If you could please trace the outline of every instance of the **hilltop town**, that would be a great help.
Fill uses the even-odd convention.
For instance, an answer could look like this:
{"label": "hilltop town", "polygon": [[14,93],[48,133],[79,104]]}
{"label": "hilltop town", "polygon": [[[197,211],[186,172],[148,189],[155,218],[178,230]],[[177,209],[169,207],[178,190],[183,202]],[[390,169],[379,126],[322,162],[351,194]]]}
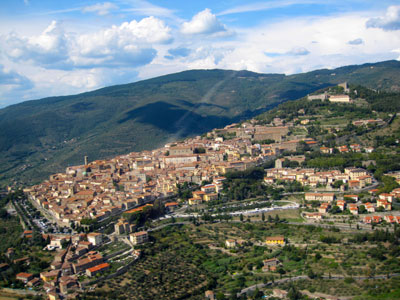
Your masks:
{"label": "hilltop town", "polygon": [[[134,152],[105,160],[89,161],[90,157],[84,157],[82,165],[66,167],[65,172],[51,175],[49,179],[37,185],[23,188],[24,195],[10,201],[18,213],[30,216],[21,218],[26,230],[22,233],[25,241],[34,240],[34,234],[40,234],[40,244],[51,256],[52,262],[37,275],[29,272],[29,264],[19,270],[26,270],[15,274],[16,280],[45,292],[49,299],[69,298],[74,299],[90,291],[91,287],[98,287],[146,261],[150,257],[166,227],[191,226],[203,226],[217,222],[227,233],[221,245],[220,237],[199,237],[201,246],[216,252],[216,256],[237,256],[261,247],[281,250],[262,250],[262,264],[245,268],[264,275],[264,289],[271,278],[276,280],[284,275],[312,277],[309,268],[301,272],[292,268],[284,251],[303,251],[304,247],[317,247],[318,243],[334,244],[345,239],[349,242],[355,235],[354,230],[368,234],[382,229],[395,234],[400,220],[397,205],[400,194],[400,173],[380,156],[383,150],[396,155],[396,140],[390,142],[378,136],[395,136],[398,123],[397,114],[370,110],[368,101],[360,96],[360,91],[343,84],[329,88],[250,120],[213,130],[202,135],[167,144],[161,148],[150,151]],[[205,290],[205,298],[214,299],[218,291],[220,295],[242,297],[248,292],[244,283],[227,293],[225,284],[205,284],[199,276],[197,292]],[[321,237],[312,236],[307,240],[301,239],[289,226],[297,226],[302,232],[304,225],[321,228]],[[246,223],[257,223],[266,233],[251,234],[251,228],[241,227]],[[6,255],[10,260],[21,259],[12,248],[8,248]],[[273,289],[273,297],[284,298],[288,296],[283,289]],[[364,271],[346,271],[339,275],[346,279],[351,274],[362,276]],[[237,225],[236,235],[224,227],[223,221]],[[322,279],[327,274],[317,268],[316,251],[311,258]],[[28,220],[37,213],[42,216],[42,220]],[[390,271],[394,274],[398,271],[394,266]],[[245,231],[252,236],[246,240]],[[298,256],[306,259],[306,253]]]}

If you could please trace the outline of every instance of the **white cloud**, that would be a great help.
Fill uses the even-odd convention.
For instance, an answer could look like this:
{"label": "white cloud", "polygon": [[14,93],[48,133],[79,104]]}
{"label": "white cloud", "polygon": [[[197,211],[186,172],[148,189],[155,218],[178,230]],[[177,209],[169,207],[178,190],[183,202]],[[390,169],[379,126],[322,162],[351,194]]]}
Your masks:
{"label": "white cloud", "polygon": [[[186,48],[190,49],[190,54],[185,57],[175,57],[167,50],[162,53],[162,58],[156,57],[153,62],[140,68],[139,78],[147,78],[158,75],[156,70],[162,70],[162,74],[194,68],[218,68],[239,70],[243,69],[263,73],[283,73],[290,74],[322,68],[333,68],[345,65],[379,61],[397,58],[397,54],[392,51],[394,45],[400,45],[400,37],[394,32],[378,30],[372,30],[365,27],[368,16],[353,14],[308,18],[297,18],[274,23],[260,24],[256,27],[243,29],[235,28],[237,33],[233,39],[220,39],[204,42],[204,38],[199,38],[191,36],[185,40]],[[355,48],[354,43],[359,43]]]}
{"label": "white cloud", "polygon": [[163,21],[153,17],[147,17],[138,22],[135,20],[128,22],[92,33],[82,34],[65,33],[57,22],[53,21],[49,27],[39,36],[25,37],[21,37],[14,33],[10,34],[6,37],[5,46],[9,58],[15,62],[27,61],[40,66],[53,69],[60,69],[116,67],[126,66],[135,67],[140,66],[151,62],[156,55],[157,51],[153,48],[154,44],[163,44],[168,43],[172,40],[171,29],[165,25]]}
{"label": "white cloud", "polygon": [[226,27],[220,22],[214,14],[212,14],[210,9],[206,8],[206,9],[193,16],[192,20],[188,22],[184,22],[181,29],[182,33],[187,34],[212,34],[220,32],[224,32],[227,31]]}
{"label": "white cloud", "polygon": [[0,108],[4,107],[10,104],[12,104],[20,100],[19,98],[20,96],[22,101],[22,95],[28,90],[33,88],[34,86],[33,82],[25,76],[21,75],[14,71],[7,69],[2,65],[0,65]]}
{"label": "white cloud", "polygon": [[23,90],[31,88],[33,86],[31,81],[26,77],[19,74],[11,70],[7,70],[4,66],[0,65],[0,85],[4,86],[8,86],[9,88],[16,89],[21,89]]}
{"label": "white cloud", "polygon": [[119,7],[114,4],[109,2],[105,2],[103,3],[99,3],[89,6],[84,7],[82,10],[83,12],[87,12],[96,13],[101,16],[109,14],[111,10],[119,9],[117,8]]}
{"label": "white cloud", "polygon": [[53,21],[39,36],[25,37],[20,37],[14,33],[9,34],[6,38],[5,45],[6,53],[11,60],[18,61],[33,61],[40,65],[45,65],[49,66],[55,64],[68,58],[68,40],[63,30],[57,22]]}
{"label": "white cloud", "polygon": [[400,6],[390,6],[387,10],[386,15],[382,17],[373,18],[369,19],[366,23],[366,26],[372,28],[380,28],[387,31],[396,30],[400,30]]}

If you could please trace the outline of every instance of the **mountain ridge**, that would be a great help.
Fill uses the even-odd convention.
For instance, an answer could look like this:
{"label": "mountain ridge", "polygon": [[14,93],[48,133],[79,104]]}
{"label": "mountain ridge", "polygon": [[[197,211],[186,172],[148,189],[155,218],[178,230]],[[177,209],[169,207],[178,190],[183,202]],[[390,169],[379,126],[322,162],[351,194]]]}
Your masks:
{"label": "mountain ridge", "polygon": [[345,81],[355,84],[361,83],[373,89],[400,90],[400,61],[388,61],[378,63],[340,67],[332,70],[325,69],[287,76],[283,74],[264,74],[245,71],[219,70],[190,70],[127,84],[106,87],[93,91],[75,95],[52,97],[28,101],[10,106],[0,110],[0,172],[0,182],[7,183],[12,179],[30,183],[42,179],[49,174],[63,170],[66,166],[79,163],[85,155],[89,155],[90,159],[99,159],[129,152],[155,148],[169,141],[203,133],[215,128],[255,116],[283,102],[300,98],[316,90]]}

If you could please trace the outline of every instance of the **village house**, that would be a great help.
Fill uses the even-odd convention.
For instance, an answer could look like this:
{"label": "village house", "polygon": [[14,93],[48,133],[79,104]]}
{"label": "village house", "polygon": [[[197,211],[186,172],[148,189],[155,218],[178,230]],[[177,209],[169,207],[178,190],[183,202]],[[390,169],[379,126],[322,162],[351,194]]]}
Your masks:
{"label": "village house", "polygon": [[355,204],[350,204],[349,203],[348,208],[351,214],[356,215],[358,215],[358,206]]}
{"label": "village house", "polygon": [[310,201],[325,201],[330,202],[334,201],[335,197],[335,194],[333,193],[305,193],[305,200]]}
{"label": "village house", "polygon": [[322,214],[318,212],[319,213],[313,212],[305,212],[304,215],[305,218],[310,219],[318,220],[322,220],[323,215]]}
{"label": "village house", "polygon": [[394,202],[393,201],[394,196],[391,194],[385,193],[383,193],[379,195],[379,199],[381,200],[385,200],[390,203]]}
{"label": "village house", "polygon": [[271,236],[273,237],[268,237],[265,239],[265,243],[268,245],[285,245],[285,240],[284,236]]}
{"label": "village house", "polygon": [[21,281],[25,284],[29,282],[28,281],[32,280],[34,277],[34,275],[30,273],[21,272],[16,275],[16,279]]}
{"label": "village house", "polygon": [[322,203],[318,209],[318,212],[322,214],[323,214],[327,213],[330,207],[330,204],[328,203]]}
{"label": "village house", "polygon": [[178,207],[179,204],[176,202],[167,202],[169,203],[165,203],[165,208],[167,212],[171,212],[175,211]]}
{"label": "village house", "polygon": [[130,234],[130,241],[131,241],[133,245],[137,245],[142,244],[148,241],[148,235],[147,231],[140,231],[142,232],[138,232]]}
{"label": "village house", "polygon": [[262,269],[264,272],[269,271],[276,271],[277,267],[277,266],[281,265],[281,262],[276,258],[270,258],[272,259],[267,259],[263,261],[263,267]]}
{"label": "village house", "polygon": [[337,200],[336,204],[340,209],[340,210],[344,211],[346,206],[346,201],[342,200]]}
{"label": "village house", "polygon": [[342,94],[344,95],[330,95],[328,99],[330,102],[337,103],[351,103],[351,99],[350,99],[349,95],[348,95]]}
{"label": "village house", "polygon": [[381,199],[377,199],[377,208],[382,207],[383,207],[384,210],[391,210],[391,203],[386,200]]}
{"label": "village house", "polygon": [[366,204],[364,205],[366,209],[369,213],[371,213],[375,212],[375,207],[372,203],[366,202],[368,203],[364,203]]}
{"label": "village house", "polygon": [[90,277],[92,277],[99,273],[105,272],[105,271],[109,270],[110,266],[108,263],[103,263],[98,265],[97,265],[90,268],[86,269],[86,275]]}
{"label": "village house", "polygon": [[103,238],[101,233],[89,233],[87,236],[88,241],[94,245],[95,246],[99,245],[103,242]]}
{"label": "village house", "polygon": [[225,243],[226,247],[229,248],[235,248],[236,246],[236,240],[232,239],[227,239]]}

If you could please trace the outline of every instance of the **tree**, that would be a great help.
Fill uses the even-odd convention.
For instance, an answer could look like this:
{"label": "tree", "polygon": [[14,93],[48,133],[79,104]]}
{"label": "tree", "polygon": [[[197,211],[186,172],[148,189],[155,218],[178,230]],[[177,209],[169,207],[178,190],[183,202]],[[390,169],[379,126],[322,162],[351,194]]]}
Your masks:
{"label": "tree", "polygon": [[225,300],[226,298],[225,296],[222,292],[218,292],[216,296],[216,299],[219,300]]}
{"label": "tree", "polygon": [[333,188],[340,188],[341,185],[343,185],[343,181],[341,180],[336,180],[332,185]]}
{"label": "tree", "polygon": [[243,214],[240,214],[240,220],[242,223],[244,219]]}
{"label": "tree", "polygon": [[359,214],[363,214],[367,213],[367,210],[364,205],[360,205],[358,208],[359,210]]}
{"label": "tree", "polygon": [[288,292],[287,297],[291,300],[297,300],[302,299],[302,295],[298,289],[294,286],[292,285]]}
{"label": "tree", "polygon": [[274,221],[276,222],[274,223],[279,223],[280,221],[279,215],[276,214],[275,217]]}
{"label": "tree", "polygon": [[261,217],[261,218],[264,223],[265,220],[265,215],[263,211]]}

